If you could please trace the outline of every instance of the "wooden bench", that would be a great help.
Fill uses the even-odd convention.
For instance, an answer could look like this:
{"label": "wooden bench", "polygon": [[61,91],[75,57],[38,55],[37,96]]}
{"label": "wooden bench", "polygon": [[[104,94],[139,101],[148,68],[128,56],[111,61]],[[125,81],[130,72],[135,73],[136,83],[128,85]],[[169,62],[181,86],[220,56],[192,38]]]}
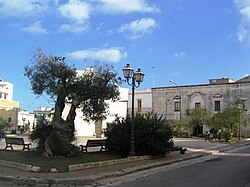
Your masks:
{"label": "wooden bench", "polygon": [[31,144],[32,143],[25,143],[23,138],[11,137],[5,137],[6,146],[5,148],[6,150],[9,146],[10,147],[12,151],[13,149],[12,145],[22,145],[23,147],[22,151],[23,150],[26,150],[24,149],[30,150],[29,147]]}
{"label": "wooden bench", "polygon": [[80,145],[80,148],[82,152],[88,152],[87,148],[90,147],[101,147],[100,150],[100,151],[104,150],[107,151],[106,144],[106,139],[88,139],[86,145]]}

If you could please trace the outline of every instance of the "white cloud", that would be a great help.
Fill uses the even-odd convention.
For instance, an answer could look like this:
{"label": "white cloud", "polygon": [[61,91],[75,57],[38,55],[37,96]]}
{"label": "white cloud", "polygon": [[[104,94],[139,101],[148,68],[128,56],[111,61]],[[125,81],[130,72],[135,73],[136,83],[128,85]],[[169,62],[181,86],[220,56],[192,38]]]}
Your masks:
{"label": "white cloud", "polygon": [[179,72],[175,72],[174,75],[175,76],[179,76],[181,74]]}
{"label": "white cloud", "polygon": [[99,7],[100,10],[106,13],[123,13],[140,12],[144,13],[147,12],[159,12],[159,9],[155,6],[150,6],[144,1],[146,0],[99,0],[102,2],[100,6]]}
{"label": "white cloud", "polygon": [[119,32],[122,33],[131,40],[135,40],[143,37],[152,33],[152,29],[156,28],[157,26],[156,22],[154,19],[150,18],[141,18],[143,19],[132,21],[131,23],[127,24],[124,25],[119,28]]}
{"label": "white cloud", "polygon": [[46,0],[43,1],[39,0],[0,0],[0,14],[7,17],[22,17],[34,15],[42,13],[48,9],[48,4],[47,6],[48,1]]}
{"label": "white cloud", "polygon": [[87,24],[82,24],[74,23],[72,24],[65,24],[61,25],[60,30],[68,31],[70,32],[79,33],[86,32],[89,28]]}
{"label": "white cloud", "polygon": [[76,33],[85,32],[89,29],[88,22],[89,16],[90,18],[91,5],[83,1],[79,0],[69,0],[68,3],[61,5],[58,8],[58,10],[63,17],[70,19],[71,23],[61,25],[60,30],[68,31]]}
{"label": "white cloud", "polygon": [[172,56],[175,58],[181,58],[185,56],[187,54],[184,52],[175,52]]}
{"label": "white cloud", "polygon": [[247,40],[249,36],[249,30],[245,29],[244,27],[240,27],[237,33],[238,39],[241,43]]}
{"label": "white cloud", "polygon": [[30,26],[21,28],[21,32],[22,31],[30,33],[37,35],[41,35],[46,34],[48,33],[46,29],[45,29],[41,26],[41,22],[40,21],[36,21],[38,22],[35,22],[31,25]]}
{"label": "white cloud", "polygon": [[240,78],[241,79],[247,77],[250,75],[249,73],[247,73]]}
{"label": "white cloud", "polygon": [[250,0],[234,0],[234,2],[237,7],[237,9],[239,13],[241,16],[241,23],[240,25],[237,33],[238,41],[242,43],[245,42],[248,44],[250,44]]}
{"label": "white cloud", "polygon": [[122,52],[120,48],[109,48],[105,49],[92,49],[77,51],[66,54],[71,58],[78,60],[87,59],[95,60],[109,62],[119,62],[122,58],[126,58],[127,57],[127,53],[126,52]]}
{"label": "white cloud", "polygon": [[86,2],[78,0],[69,0],[69,2],[65,4],[61,5],[60,5],[58,9],[62,16],[68,18],[73,21],[76,22],[80,22],[80,23],[84,22],[84,21],[89,19],[89,15],[90,15],[91,8],[90,4],[86,3]]}

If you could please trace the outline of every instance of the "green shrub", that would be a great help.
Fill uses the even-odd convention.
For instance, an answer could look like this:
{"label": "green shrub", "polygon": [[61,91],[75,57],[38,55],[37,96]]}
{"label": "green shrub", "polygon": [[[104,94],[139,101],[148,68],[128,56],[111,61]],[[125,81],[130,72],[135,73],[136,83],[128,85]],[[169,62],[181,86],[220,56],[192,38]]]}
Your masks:
{"label": "green shrub", "polygon": [[37,143],[37,147],[39,151],[43,152],[45,149],[45,141],[52,132],[53,128],[51,125],[50,121],[49,121],[44,118],[42,118],[37,121],[37,124],[33,131],[31,133],[29,137],[31,140]]}
{"label": "green shrub", "polygon": [[232,139],[232,137],[230,129],[225,129],[227,130],[223,131],[223,137],[225,140],[227,142]]}
{"label": "green shrub", "polygon": [[[136,155],[162,155],[166,153],[170,148],[172,136],[172,131],[169,124],[167,126],[165,119],[158,118],[156,114],[150,113],[143,115],[137,114],[135,117],[135,149]],[[119,119],[118,117],[113,123],[109,123],[105,132],[105,136],[107,136],[107,145],[108,149],[124,156],[128,155],[130,150],[131,134],[131,127],[132,119],[128,116],[125,118]]]}
{"label": "green shrub", "polygon": [[6,128],[8,128],[10,126],[9,123],[0,116],[0,139],[4,137],[5,137],[5,132]]}

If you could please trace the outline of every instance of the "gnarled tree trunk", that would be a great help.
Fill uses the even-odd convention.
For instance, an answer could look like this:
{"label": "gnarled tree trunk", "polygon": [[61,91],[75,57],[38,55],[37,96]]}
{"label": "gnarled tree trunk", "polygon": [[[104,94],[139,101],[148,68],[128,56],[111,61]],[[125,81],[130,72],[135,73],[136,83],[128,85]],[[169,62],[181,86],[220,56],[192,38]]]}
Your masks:
{"label": "gnarled tree trunk", "polygon": [[54,117],[52,122],[53,130],[49,137],[46,139],[45,144],[45,150],[43,154],[43,156],[47,157],[52,157],[56,155],[67,156],[65,157],[70,157],[74,156],[77,152],[78,148],[71,143],[75,140],[75,133],[74,135],[75,129],[74,121],[76,114],[76,109],[79,103],[77,102],[72,102],[72,104],[66,120],[62,120],[62,113],[65,106],[65,96],[63,95],[59,95],[57,99],[55,110]]}

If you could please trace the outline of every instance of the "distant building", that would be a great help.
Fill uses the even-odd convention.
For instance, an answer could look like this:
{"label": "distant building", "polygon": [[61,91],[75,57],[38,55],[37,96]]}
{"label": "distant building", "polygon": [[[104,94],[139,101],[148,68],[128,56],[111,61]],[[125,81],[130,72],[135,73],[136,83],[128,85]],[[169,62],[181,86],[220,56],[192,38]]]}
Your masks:
{"label": "distant building", "polygon": [[13,99],[13,84],[8,82],[2,81],[4,80],[0,78],[0,99],[3,100],[12,101]]}
{"label": "distant building", "polygon": [[37,121],[42,118],[44,118],[51,121],[53,117],[54,111],[52,108],[46,107],[39,107],[38,109],[33,111],[34,117],[34,123],[35,127],[37,125]]}
{"label": "distant building", "polygon": [[35,124],[35,120],[34,113],[29,112],[24,110],[19,110],[18,113],[18,120],[17,133],[28,133],[33,130]]}
{"label": "distant building", "polygon": [[[212,113],[217,113],[223,111],[229,104],[233,103],[240,102],[246,111],[246,116],[250,119],[250,76],[245,77],[245,78],[235,81],[229,78],[213,79],[209,80],[209,84],[191,85],[184,86],[164,87],[158,87],[152,89],[152,108],[158,115],[162,115],[164,117],[168,120],[174,121],[187,118],[191,110],[197,108],[201,108],[206,110]],[[250,132],[248,128],[242,128],[242,135],[250,136]],[[205,133],[207,129],[205,128],[198,129],[200,134]]]}
{"label": "distant building", "polygon": [[7,132],[15,132],[17,128],[18,114],[19,102],[15,101],[13,101],[13,84],[8,82],[2,81],[4,80],[0,78],[0,117],[4,120],[9,123],[9,127],[7,128]]}
{"label": "distant building", "polygon": [[[134,114],[141,113],[139,114],[144,114],[152,111],[152,92],[149,88],[148,90],[135,90],[134,101]],[[132,113],[132,91],[129,91],[128,96],[128,110],[127,112],[130,116]]]}

